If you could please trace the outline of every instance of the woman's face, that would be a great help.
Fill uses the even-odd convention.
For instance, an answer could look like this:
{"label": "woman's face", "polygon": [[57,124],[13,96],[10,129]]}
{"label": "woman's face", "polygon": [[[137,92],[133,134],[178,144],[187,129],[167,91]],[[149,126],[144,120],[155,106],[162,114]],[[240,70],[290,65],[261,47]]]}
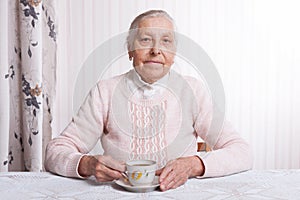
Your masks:
{"label": "woman's face", "polygon": [[139,24],[139,28],[137,34],[133,43],[133,51],[129,52],[129,56],[133,58],[133,64],[137,72],[141,77],[144,81],[151,84],[160,79],[168,73],[172,64],[174,63],[175,50],[176,50],[175,46],[174,29],[172,22],[167,19],[163,17],[152,17],[142,20]]}

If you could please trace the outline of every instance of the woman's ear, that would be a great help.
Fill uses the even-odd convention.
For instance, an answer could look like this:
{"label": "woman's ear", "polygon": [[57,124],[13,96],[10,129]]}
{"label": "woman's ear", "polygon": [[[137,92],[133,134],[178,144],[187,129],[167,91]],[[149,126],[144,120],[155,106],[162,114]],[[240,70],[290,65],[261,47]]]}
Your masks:
{"label": "woman's ear", "polygon": [[129,60],[132,61],[133,56],[133,52],[131,51],[128,52]]}

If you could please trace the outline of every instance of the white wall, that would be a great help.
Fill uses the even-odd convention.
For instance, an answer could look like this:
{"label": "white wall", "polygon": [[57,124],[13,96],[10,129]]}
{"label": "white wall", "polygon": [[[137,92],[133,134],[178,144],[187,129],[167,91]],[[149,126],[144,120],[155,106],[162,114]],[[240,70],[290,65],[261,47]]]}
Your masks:
{"label": "white wall", "polygon": [[[255,155],[255,168],[300,168],[300,158],[299,136],[300,128],[300,81],[298,77],[300,73],[300,28],[299,23],[300,13],[297,9],[300,5],[297,1],[237,0],[187,0],[183,1],[165,0],[160,1],[132,0],[123,1],[119,0],[65,0],[57,2],[59,16],[58,43],[59,56],[58,61],[58,83],[56,115],[59,116],[59,120],[54,121],[54,129],[57,134],[65,127],[70,120],[73,113],[71,104],[72,100],[72,94],[77,74],[82,64],[89,54],[99,45],[111,37],[127,30],[132,19],[138,14],[151,8],[159,8],[168,11],[175,19],[179,32],[189,37],[199,44],[208,54],[216,65],[224,84],[226,95],[226,115],[243,137],[252,145]],[[129,64],[126,57],[122,57],[116,65]]]}

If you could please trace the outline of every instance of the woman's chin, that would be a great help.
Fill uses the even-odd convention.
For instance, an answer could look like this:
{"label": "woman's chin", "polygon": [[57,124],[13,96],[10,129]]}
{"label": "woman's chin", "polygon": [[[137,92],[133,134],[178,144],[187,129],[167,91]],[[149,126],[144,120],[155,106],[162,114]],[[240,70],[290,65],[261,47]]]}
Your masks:
{"label": "woman's chin", "polygon": [[151,84],[159,80],[164,77],[165,73],[159,72],[161,73],[155,73],[147,74],[149,75],[145,77],[144,80],[146,82],[150,84]]}
{"label": "woman's chin", "polygon": [[144,68],[156,70],[162,70],[164,66],[164,65],[160,63],[156,63],[151,62],[147,63],[144,63],[143,66]]}
{"label": "woman's chin", "polygon": [[151,84],[157,81],[163,77],[168,73],[169,69],[170,68],[164,67],[164,65],[163,64],[155,63],[148,63],[146,64],[145,64],[141,67],[136,67],[137,72],[138,72],[144,81]]}

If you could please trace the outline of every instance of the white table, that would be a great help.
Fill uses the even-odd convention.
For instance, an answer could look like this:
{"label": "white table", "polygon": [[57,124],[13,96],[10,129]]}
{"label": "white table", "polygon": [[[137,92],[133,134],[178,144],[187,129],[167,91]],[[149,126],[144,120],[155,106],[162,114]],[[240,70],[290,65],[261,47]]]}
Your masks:
{"label": "white table", "polygon": [[15,200],[36,199],[82,199],[86,200],[101,199],[167,199],[229,199],[292,199],[300,199],[300,169],[296,170],[277,170],[259,171],[253,170],[225,177],[201,179],[191,179],[184,185],[176,189],[163,192],[157,190],[149,193],[134,193],[128,192],[114,183],[96,183],[93,179],[83,180],[61,177],[48,173],[16,172],[0,173],[0,199],[6,200],[9,199]]}

